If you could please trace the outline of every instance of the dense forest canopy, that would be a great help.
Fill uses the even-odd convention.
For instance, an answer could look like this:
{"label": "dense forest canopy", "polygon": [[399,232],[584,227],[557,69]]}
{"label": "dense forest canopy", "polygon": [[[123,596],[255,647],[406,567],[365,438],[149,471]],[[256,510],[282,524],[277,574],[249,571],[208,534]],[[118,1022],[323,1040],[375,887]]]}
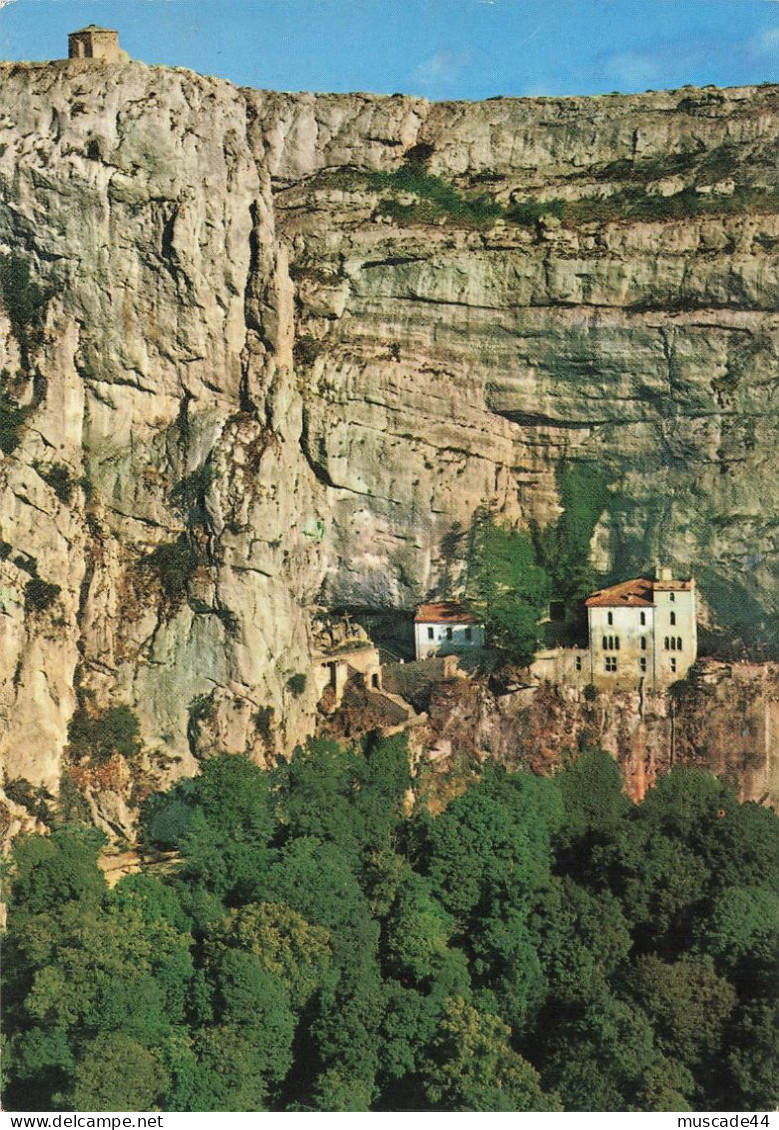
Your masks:
{"label": "dense forest canopy", "polygon": [[102,835],[86,825],[69,824],[17,843],[10,868],[10,919],[4,944],[5,1108],[55,1110],[299,1111],[430,1110],[468,1111],[772,1109],[777,1102],[777,1061],[773,1054],[778,833],[775,813],[751,803],[739,805],[733,792],[707,773],[678,767],[637,806],[624,797],[617,765],[602,751],[583,753],[552,778],[510,773],[491,763],[439,816],[431,816],[423,797],[411,806],[409,760],[404,738],[370,738],[351,752],[318,740],[269,773],[241,757],[218,756],[203,763],[202,774],[148,800],[143,814],[142,843],[160,862],[108,889],[96,862]]}

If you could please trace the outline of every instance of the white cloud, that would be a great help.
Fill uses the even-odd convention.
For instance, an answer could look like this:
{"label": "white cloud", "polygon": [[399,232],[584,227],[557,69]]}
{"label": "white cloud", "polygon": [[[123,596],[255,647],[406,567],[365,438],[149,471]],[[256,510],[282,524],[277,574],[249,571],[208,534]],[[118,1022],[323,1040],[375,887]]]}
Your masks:
{"label": "white cloud", "polygon": [[0,9],[1,9],[6,6],[15,1],[13,0],[0,0]]}
{"label": "white cloud", "polygon": [[414,80],[422,86],[429,86],[448,81],[456,77],[469,60],[469,52],[453,52],[445,50],[441,50],[424,62],[419,64],[414,71]]}
{"label": "white cloud", "polygon": [[758,54],[775,55],[779,52],[779,26],[765,31],[758,37],[754,43],[754,47]]}
{"label": "white cloud", "polygon": [[658,78],[659,70],[657,60],[648,55],[643,55],[636,52],[623,52],[611,56],[604,61],[603,72],[610,80],[627,87],[642,87]]}

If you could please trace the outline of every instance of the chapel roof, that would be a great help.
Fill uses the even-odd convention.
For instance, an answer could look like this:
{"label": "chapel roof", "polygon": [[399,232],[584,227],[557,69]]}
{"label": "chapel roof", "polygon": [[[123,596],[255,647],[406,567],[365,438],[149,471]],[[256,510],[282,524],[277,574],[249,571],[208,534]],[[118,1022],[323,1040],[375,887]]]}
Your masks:
{"label": "chapel roof", "polygon": [[478,623],[477,618],[456,602],[435,602],[421,605],[418,609],[415,618],[415,623],[459,623],[474,624]]}

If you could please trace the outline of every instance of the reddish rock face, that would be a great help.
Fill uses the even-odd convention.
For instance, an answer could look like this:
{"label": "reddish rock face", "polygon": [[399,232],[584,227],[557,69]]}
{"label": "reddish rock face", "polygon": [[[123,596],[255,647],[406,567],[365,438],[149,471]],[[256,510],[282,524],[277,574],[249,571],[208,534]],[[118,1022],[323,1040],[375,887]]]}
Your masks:
{"label": "reddish rock face", "polygon": [[555,769],[571,751],[597,745],[611,753],[622,767],[627,794],[638,802],[660,775],[679,763],[712,771],[737,790],[741,799],[779,806],[779,752],[775,737],[779,720],[779,672],[774,664],[699,662],[697,679],[681,683],[665,694],[646,696],[643,703],[637,694],[602,691],[589,703],[578,689],[544,686],[496,696],[483,684],[461,679],[438,682],[430,691],[427,745],[437,748],[449,740],[454,750],[477,760],[489,754],[513,769],[526,768],[542,773]]}

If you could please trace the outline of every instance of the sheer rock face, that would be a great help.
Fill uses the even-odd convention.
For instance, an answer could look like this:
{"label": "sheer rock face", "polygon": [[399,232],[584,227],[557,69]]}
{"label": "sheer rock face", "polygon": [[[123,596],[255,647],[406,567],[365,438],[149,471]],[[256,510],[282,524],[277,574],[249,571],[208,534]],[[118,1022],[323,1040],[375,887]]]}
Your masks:
{"label": "sheer rock face", "polygon": [[[775,596],[774,473],[778,216],[764,206],[663,220],[469,224],[452,215],[429,222],[387,216],[375,171],[391,172],[422,152],[429,171],[468,193],[477,185],[499,202],[607,197],[636,182],[662,197],[693,183],[714,195],[774,188],[777,89],[685,91],[640,96],[434,105],[405,97],[269,95],[179,70],[72,63],[0,66],[0,254],[24,259],[47,298],[41,319],[26,336],[0,301],[0,369],[8,370],[15,402],[29,409],[0,468],[0,539],[12,547],[0,563],[0,739],[9,778],[21,776],[55,789],[77,695],[93,710],[126,703],[139,715],[144,746],[179,758],[160,778],[194,770],[194,756],[216,746],[262,758],[305,737],[314,721],[314,680],[292,693],[289,678],[310,668],[312,607],[319,602],[402,609],[435,592],[450,565],[447,545],[484,505],[512,520],[548,522],[559,514],[558,473],[565,460],[595,460],[605,468],[615,497],[595,533],[594,548],[603,569],[639,571],[657,558],[695,570],[715,617],[728,618],[734,592],[755,623],[770,612]],[[28,586],[34,571],[61,590],[46,607],[32,607]],[[71,495],[52,486],[55,467],[67,469]]]}

